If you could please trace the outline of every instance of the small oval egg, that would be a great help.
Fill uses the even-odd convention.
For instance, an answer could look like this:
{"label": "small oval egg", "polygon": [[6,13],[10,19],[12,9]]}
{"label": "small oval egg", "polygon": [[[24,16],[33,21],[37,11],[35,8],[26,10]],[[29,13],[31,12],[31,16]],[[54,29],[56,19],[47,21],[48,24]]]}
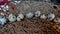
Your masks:
{"label": "small oval egg", "polygon": [[12,14],[11,13],[8,17],[9,21],[12,22],[16,21],[16,16]]}
{"label": "small oval egg", "polygon": [[53,13],[49,14],[48,14],[47,18],[48,16],[48,20],[53,20],[55,18],[55,14],[51,14]]}
{"label": "small oval egg", "polygon": [[22,21],[20,20],[24,18],[24,15],[22,14],[18,14],[17,19],[17,21]]}
{"label": "small oval egg", "polygon": [[31,12],[30,12],[26,14],[26,18],[30,18],[29,19],[33,17],[35,15]]}
{"label": "small oval egg", "polygon": [[54,22],[59,23],[60,23],[60,18],[56,18],[55,17]]}
{"label": "small oval egg", "polygon": [[46,19],[47,18],[45,14],[43,14],[39,17],[42,19]]}
{"label": "small oval egg", "polygon": [[0,24],[3,25],[7,22],[6,18],[2,17],[0,17]]}
{"label": "small oval egg", "polygon": [[39,17],[41,15],[41,11],[36,11],[35,13],[35,17]]}

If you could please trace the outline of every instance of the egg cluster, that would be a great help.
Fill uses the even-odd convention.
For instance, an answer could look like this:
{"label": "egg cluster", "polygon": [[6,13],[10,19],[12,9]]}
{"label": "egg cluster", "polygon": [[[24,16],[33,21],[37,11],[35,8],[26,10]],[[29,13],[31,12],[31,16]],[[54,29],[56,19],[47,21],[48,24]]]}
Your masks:
{"label": "egg cluster", "polygon": [[[55,18],[55,14],[51,13],[47,15],[43,13],[40,12],[42,11],[36,11],[35,13],[31,12],[25,14],[25,15],[21,13],[17,14],[17,16],[11,13],[9,14],[7,18],[0,16],[0,24],[3,25],[8,21],[11,22],[20,21],[26,17],[28,19],[32,19],[35,15],[36,19],[38,17],[41,19],[49,20],[50,21],[54,19]],[[7,21],[7,19],[8,19],[8,20]]]}
{"label": "egg cluster", "polygon": [[[39,10],[33,13],[33,12],[28,12],[28,13],[26,13],[25,15],[22,13],[18,13],[17,16],[12,13],[11,13],[7,16],[7,19],[6,16],[5,17],[3,12],[0,14],[4,16],[0,16],[0,23],[1,25],[4,25],[5,23],[7,23],[8,20],[9,22],[22,21],[24,18],[31,19],[34,17],[42,19],[52,21],[53,20],[54,22],[60,22],[60,19],[59,18],[55,19],[55,14],[54,13],[48,13],[48,14],[42,13],[42,11],[40,11]],[[0,6],[0,10],[3,10],[5,12],[9,10],[9,6],[5,4]],[[20,1],[14,1],[14,4],[16,5],[21,2]],[[55,20],[54,20],[55,19]],[[57,20],[58,19],[58,20]]]}

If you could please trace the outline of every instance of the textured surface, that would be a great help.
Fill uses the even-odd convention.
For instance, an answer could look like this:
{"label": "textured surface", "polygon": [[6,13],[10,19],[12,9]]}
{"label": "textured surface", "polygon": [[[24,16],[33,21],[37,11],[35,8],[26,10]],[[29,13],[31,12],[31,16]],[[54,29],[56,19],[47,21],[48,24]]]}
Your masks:
{"label": "textured surface", "polygon": [[[43,20],[39,18],[33,17],[35,18],[30,19],[24,18],[25,19],[20,22],[14,22],[10,23],[12,22],[6,22],[8,23],[3,26],[0,26],[0,34],[60,34],[60,24],[58,24],[52,21],[51,22],[46,20]],[[44,13],[46,13],[46,14],[51,12],[56,14],[57,17],[60,17],[60,7],[58,7],[58,6],[51,3],[39,2],[34,2],[28,3],[30,2],[25,3],[23,2],[19,4],[17,5],[19,6],[13,6],[15,5],[10,4],[8,5],[15,7],[12,9],[11,7],[10,12],[11,14],[11,12],[14,13],[16,16],[18,12],[19,11],[20,11],[24,14],[28,13],[30,11],[34,12],[38,10],[40,10]],[[17,10],[16,11],[16,7],[19,9]],[[56,8],[56,6],[57,6],[57,7]],[[16,12],[16,13],[15,14],[15,12]]]}

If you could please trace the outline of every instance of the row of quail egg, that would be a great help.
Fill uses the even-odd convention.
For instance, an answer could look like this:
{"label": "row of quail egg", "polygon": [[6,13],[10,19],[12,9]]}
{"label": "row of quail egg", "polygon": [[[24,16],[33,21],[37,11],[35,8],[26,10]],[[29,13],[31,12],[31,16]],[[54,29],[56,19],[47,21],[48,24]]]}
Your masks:
{"label": "row of quail egg", "polygon": [[47,15],[43,13],[40,12],[42,11],[36,11],[35,13],[35,17],[40,17],[42,19],[53,20],[55,18],[55,14],[53,13],[47,14]]}
{"label": "row of quail egg", "polygon": [[[17,21],[21,21],[24,17],[24,15],[22,14],[18,14],[17,18],[14,14],[10,13],[12,14],[9,14],[7,18],[4,16],[0,15],[0,25],[4,25],[4,24],[8,22],[6,21],[13,22],[15,22],[17,19]],[[8,19],[9,20],[7,20],[7,19]]]}
{"label": "row of quail egg", "polygon": [[24,17],[25,16],[21,13],[22,14],[18,14],[17,18],[14,14],[10,14],[8,17],[8,20],[11,22],[13,22],[17,20],[17,21],[21,21]]}
{"label": "row of quail egg", "polygon": [[[46,16],[47,15],[40,12],[42,11],[36,11],[35,13],[31,12],[30,12],[25,15],[21,13],[18,14],[17,17],[13,14],[11,14],[13,13],[9,14],[7,19],[11,22],[15,22],[16,20],[19,21],[20,21],[26,17],[28,19],[30,19],[34,17],[35,16],[36,17],[40,17],[40,19],[44,19],[53,20],[55,18],[55,14],[51,13]],[[2,17],[4,18],[0,17],[0,24],[4,25],[2,24],[6,23],[6,18]],[[25,16],[25,17],[24,18],[24,16]]]}

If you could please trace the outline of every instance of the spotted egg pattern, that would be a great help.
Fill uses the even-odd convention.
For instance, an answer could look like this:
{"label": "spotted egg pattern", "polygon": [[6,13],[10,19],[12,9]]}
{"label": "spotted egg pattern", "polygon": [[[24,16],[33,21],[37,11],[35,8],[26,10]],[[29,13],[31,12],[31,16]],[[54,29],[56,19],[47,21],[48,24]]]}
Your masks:
{"label": "spotted egg pattern", "polygon": [[31,12],[30,12],[26,14],[26,18],[30,18],[29,19],[33,17],[35,15]]}
{"label": "spotted egg pattern", "polygon": [[41,14],[40,18],[42,19],[46,19],[47,18],[45,14]]}
{"label": "spotted egg pattern", "polygon": [[53,20],[55,18],[55,14],[51,13],[52,14],[48,14],[47,18],[48,16],[48,20]]}
{"label": "spotted egg pattern", "polygon": [[22,14],[18,14],[17,19],[17,21],[22,21],[20,20],[24,18],[24,15]]}
{"label": "spotted egg pattern", "polygon": [[7,22],[6,18],[4,17],[0,17],[0,24],[3,25]]}
{"label": "spotted egg pattern", "polygon": [[16,16],[12,14],[11,13],[8,17],[9,21],[12,22],[16,21]]}
{"label": "spotted egg pattern", "polygon": [[35,13],[35,17],[39,17],[41,15],[41,11],[36,11]]}

